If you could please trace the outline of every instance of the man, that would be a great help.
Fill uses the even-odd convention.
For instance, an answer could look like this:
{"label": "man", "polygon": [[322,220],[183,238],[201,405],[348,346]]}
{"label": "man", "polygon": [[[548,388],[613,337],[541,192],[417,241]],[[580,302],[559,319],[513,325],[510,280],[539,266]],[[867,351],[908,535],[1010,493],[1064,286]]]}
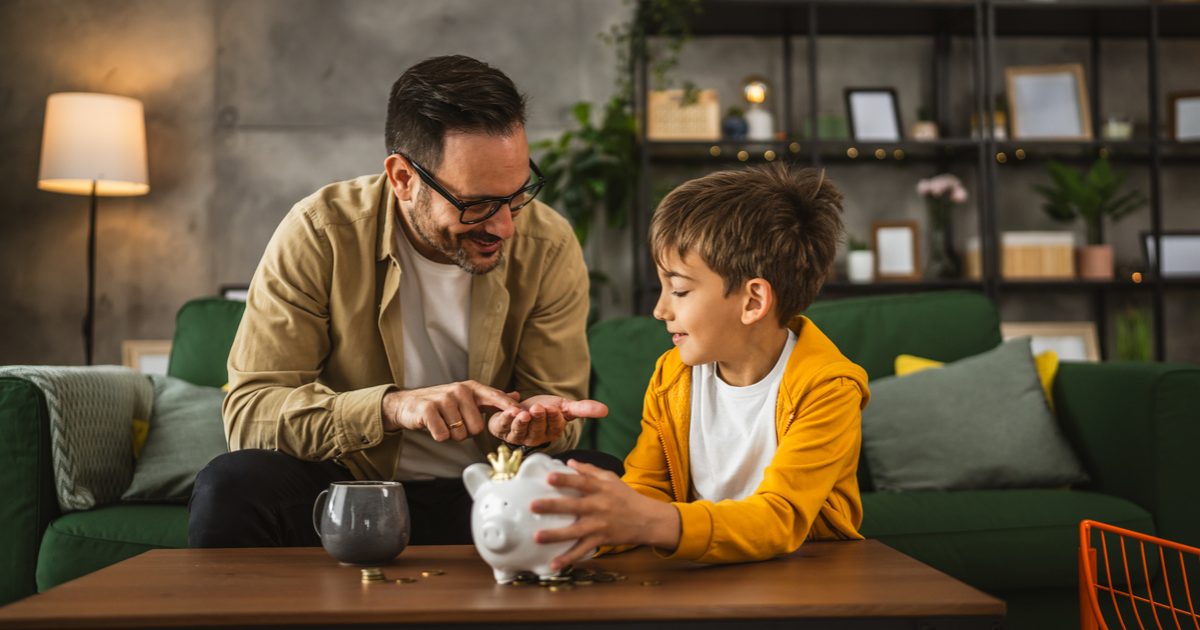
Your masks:
{"label": "man", "polygon": [[[313,500],[330,482],[369,479],[404,480],[412,518],[412,544],[470,543],[470,500],[461,481],[461,470],[504,442],[561,454],[578,443],[580,418],[605,416],[605,406],[585,399],[590,366],[585,335],[588,281],[581,250],[567,221],[535,198],[544,181],[530,157],[524,127],[524,100],[507,75],[463,55],[432,58],[412,67],[394,85],[389,99],[384,173],[329,185],[293,206],[272,238],[251,283],[246,309],[229,357],[230,391],[222,408],[231,452],[212,461],[198,476],[190,504],[189,543],[192,547],[318,545],[311,521]],[[614,457],[601,464],[619,468]]]}

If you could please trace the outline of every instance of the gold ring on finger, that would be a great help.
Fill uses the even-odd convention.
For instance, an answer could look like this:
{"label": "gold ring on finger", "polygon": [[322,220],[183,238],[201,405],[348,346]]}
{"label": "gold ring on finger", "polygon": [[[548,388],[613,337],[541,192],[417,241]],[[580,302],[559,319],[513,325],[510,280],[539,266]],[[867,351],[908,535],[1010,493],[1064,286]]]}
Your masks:
{"label": "gold ring on finger", "polygon": [[465,424],[465,421],[458,421],[458,422],[448,425],[448,428],[452,430],[461,427]]}

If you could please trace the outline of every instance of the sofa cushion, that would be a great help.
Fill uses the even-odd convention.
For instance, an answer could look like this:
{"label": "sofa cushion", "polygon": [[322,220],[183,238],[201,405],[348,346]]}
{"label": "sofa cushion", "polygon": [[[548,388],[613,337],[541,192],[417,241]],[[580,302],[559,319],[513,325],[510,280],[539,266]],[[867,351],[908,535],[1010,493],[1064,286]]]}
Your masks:
{"label": "sofa cushion", "polygon": [[4,473],[0,478],[0,533],[0,596],[0,606],[36,593],[35,574],[38,545],[49,522],[59,515],[51,461],[50,430],[45,404],[40,390],[31,382],[22,378],[0,377],[0,462],[4,462]]}
{"label": "sofa cushion", "polygon": [[228,451],[221,411],[224,393],[217,388],[194,385],[183,380],[167,376],[151,375],[154,386],[154,402],[148,436],[141,456],[136,462],[132,483],[122,496],[123,501],[186,502],[190,497],[196,474],[214,458]]}
{"label": "sofa cushion", "polygon": [[228,382],[227,369],[228,355],[245,308],[245,302],[213,298],[202,298],[187,302],[177,314],[176,325],[168,367],[168,375],[199,385],[220,387]]}
{"label": "sofa cushion", "polygon": [[992,303],[982,293],[947,291],[941,292],[893,296],[879,296],[821,301],[811,306],[805,313],[838,347],[845,356],[865,369],[872,380],[893,374],[895,356],[902,354],[911,354],[946,362],[954,361],[987,351],[1001,342],[998,315]]}
{"label": "sofa cushion", "polygon": [[1071,490],[988,490],[947,492],[863,493],[864,521],[859,531],[982,590],[1076,587],[1078,580],[1079,521],[1087,518],[1151,534],[1155,531],[1151,515],[1139,506],[1113,496]]}
{"label": "sofa cushion", "polygon": [[609,406],[609,417],[591,422],[586,435],[591,435],[592,441],[585,441],[581,448],[593,448],[613,455],[623,460],[634,445],[640,433],[644,396],[657,360],[672,344],[664,323],[649,317],[629,317],[606,320],[591,327],[587,333],[592,365],[592,378],[591,397]]}
{"label": "sofa cushion", "polygon": [[152,549],[161,548],[183,548],[187,546],[188,511],[184,505],[115,505],[82,512],[66,514],[51,523],[42,540],[37,562],[37,587],[41,591]]}
{"label": "sofa cushion", "polygon": [[887,377],[870,383],[872,401],[862,414],[863,454],[868,462],[875,488],[882,490],[962,490],[996,488],[1047,488],[1086,481],[1087,476],[1050,411],[1036,371],[1028,337],[1010,341],[985,353],[936,369],[901,377]]}

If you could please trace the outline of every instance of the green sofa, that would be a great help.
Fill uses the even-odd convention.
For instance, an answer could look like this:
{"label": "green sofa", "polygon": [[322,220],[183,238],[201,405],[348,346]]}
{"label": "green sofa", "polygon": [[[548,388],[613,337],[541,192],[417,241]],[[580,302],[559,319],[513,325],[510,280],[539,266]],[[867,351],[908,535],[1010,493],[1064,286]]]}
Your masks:
{"label": "green sofa", "polygon": [[[1077,626],[1076,528],[1081,518],[1091,518],[1200,545],[1200,488],[1195,483],[1194,445],[1200,443],[1200,368],[1191,365],[1114,363],[1061,365],[1054,389],[1058,419],[1093,481],[1073,490],[1045,489],[962,492],[872,493],[869,471],[860,469],[865,513],[863,532],[1008,602],[1010,628],[1064,628]],[[187,511],[183,505],[117,505],[60,515],[54,495],[46,412],[40,392],[27,381],[0,378],[0,454],[9,463],[0,484],[0,562],[11,569],[0,579],[0,604],[23,597],[149,549],[185,546]],[[988,350],[1000,342],[997,312],[987,299],[972,292],[939,293],[851,299],[818,303],[807,314],[874,378],[891,374],[895,355],[906,352],[949,362]],[[593,357],[593,397],[610,404],[611,417],[590,424],[582,444],[624,457],[637,433],[643,393],[657,356],[670,345],[661,323],[644,316],[603,321],[588,331]],[[186,304],[179,313],[168,373],[197,384],[218,386],[226,382],[225,358],[242,312],[242,303],[202,298]]]}

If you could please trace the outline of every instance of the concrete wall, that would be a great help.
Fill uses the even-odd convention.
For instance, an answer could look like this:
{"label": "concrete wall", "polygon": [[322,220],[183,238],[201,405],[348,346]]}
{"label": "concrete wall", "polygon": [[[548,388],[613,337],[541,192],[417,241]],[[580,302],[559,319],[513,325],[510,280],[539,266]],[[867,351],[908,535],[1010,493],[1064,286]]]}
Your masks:
{"label": "concrete wall", "polygon": [[[388,88],[404,68],[426,57],[454,52],[477,56],[507,71],[530,99],[530,138],[550,138],[570,123],[569,106],[577,100],[606,100],[613,86],[614,54],[595,38],[630,10],[622,0],[169,0],[0,0],[0,51],[6,63],[0,81],[0,165],[0,317],[0,363],[81,364],[80,320],[84,311],[87,198],[40,192],[35,188],[45,96],[67,90],[110,92],[141,98],[146,106],[151,194],[141,198],[102,198],[99,217],[97,361],[119,364],[121,339],[169,339],[176,309],[189,298],[214,293],[219,285],[247,283],[273,229],[294,202],[328,182],[379,170],[384,156],[382,134]],[[821,112],[841,113],[841,87],[868,84],[896,85],[905,121],[910,121],[929,88],[931,44],[921,38],[825,39],[820,46]],[[862,237],[873,218],[924,218],[915,180],[935,174],[927,163],[898,166],[838,165],[829,172],[847,194],[847,226]],[[727,105],[743,75],[778,77],[783,68],[776,40],[713,37],[690,44],[676,75],[719,90]],[[1107,43],[1103,53],[1105,110],[1145,120],[1143,43]],[[1002,229],[1051,229],[1029,187],[1044,178],[1040,166],[1027,164],[1002,169]],[[606,315],[628,312],[629,237],[600,232],[589,249],[589,257],[618,282],[603,304]],[[1163,179],[1167,228],[1200,229],[1194,200],[1200,197],[1196,166],[1169,166]],[[1090,302],[1081,295],[1007,297],[1001,306],[1006,320],[1090,318]],[[1180,291],[1168,299],[1169,358],[1200,361],[1200,334],[1188,331],[1199,295]],[[1086,60],[1084,41],[1013,40],[999,48],[1001,64]],[[1197,87],[1192,62],[1200,53],[1196,43],[1167,43],[1162,50],[1166,90]],[[1147,212],[1130,218],[1109,233],[1121,262],[1139,257],[1136,233],[1149,225]],[[798,89],[805,84],[806,46],[799,40],[793,47]],[[957,221],[961,239],[976,233],[973,200]],[[965,59],[952,68],[952,78],[969,90],[970,68]],[[667,169],[656,188],[701,173]],[[1146,189],[1146,168],[1130,165],[1130,182]],[[956,97],[952,106],[965,134],[967,101]],[[807,98],[797,91],[798,115],[807,115]],[[972,170],[958,173],[973,186]],[[1115,296],[1113,308],[1129,298]]]}

